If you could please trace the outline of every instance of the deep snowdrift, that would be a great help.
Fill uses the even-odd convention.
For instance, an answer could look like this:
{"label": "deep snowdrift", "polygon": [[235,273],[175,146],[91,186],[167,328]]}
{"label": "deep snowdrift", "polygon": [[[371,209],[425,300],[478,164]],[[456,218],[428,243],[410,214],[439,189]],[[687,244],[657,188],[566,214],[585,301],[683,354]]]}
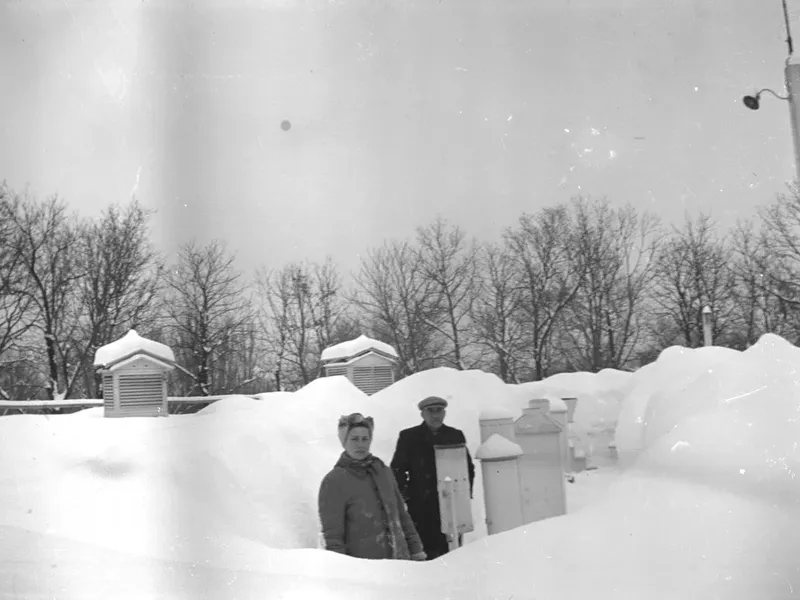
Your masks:
{"label": "deep snowdrift", "polygon": [[[10,416],[0,420],[0,593],[13,597],[104,598],[150,597],[333,598],[619,598],[791,598],[800,585],[800,486],[796,476],[800,460],[800,390],[794,374],[799,350],[776,336],[766,336],[748,351],[667,349],[656,362],[635,373],[563,374],[540,383],[509,387],[490,374],[439,369],[412,376],[369,398],[343,378],[320,379],[297,393],[262,394],[258,400],[237,396],[227,397],[196,414],[157,419],[103,419],[101,408],[63,416]],[[580,397],[575,428],[597,437],[618,422],[616,439],[624,458],[624,470],[608,467],[582,474],[568,489],[570,514],[491,537],[485,535],[480,467],[473,513],[477,527],[465,547],[432,563],[359,561],[319,550],[316,497],[319,482],[341,451],[336,434],[337,416],[358,410],[376,418],[374,452],[388,462],[399,430],[421,421],[415,402],[432,393],[449,399],[448,422],[464,430],[473,456],[479,441],[478,416],[482,410],[503,408],[517,415],[530,398],[549,394]]]}

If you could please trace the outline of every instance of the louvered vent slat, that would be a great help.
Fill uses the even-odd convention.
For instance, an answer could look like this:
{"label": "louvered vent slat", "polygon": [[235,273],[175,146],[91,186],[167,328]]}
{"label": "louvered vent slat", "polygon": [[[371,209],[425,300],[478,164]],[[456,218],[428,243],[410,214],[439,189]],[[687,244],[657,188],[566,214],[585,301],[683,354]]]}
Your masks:
{"label": "louvered vent slat", "polygon": [[389,386],[393,383],[392,368],[390,367],[374,367],[373,380],[376,392]]}
{"label": "louvered vent slat", "polygon": [[114,396],[113,375],[107,375],[103,377],[103,388],[104,410],[113,410],[114,406]]}
{"label": "louvered vent slat", "polygon": [[366,393],[368,393],[367,390],[371,383],[372,377],[372,369],[368,367],[355,367],[353,370],[354,385]]}
{"label": "louvered vent slat", "polygon": [[365,393],[369,395],[373,394],[393,384],[392,367],[355,367],[353,373],[354,385]]}
{"label": "louvered vent slat", "polygon": [[121,375],[119,383],[120,407],[131,407],[129,408],[150,407],[160,405],[162,401],[163,382],[160,375],[148,376],[131,376]]}
{"label": "louvered vent slat", "polygon": [[148,417],[169,416],[166,394],[166,365],[144,354],[124,359],[106,372],[103,380],[105,417]]}
{"label": "louvered vent slat", "polygon": [[336,367],[326,367],[327,376],[347,376],[347,367],[338,366]]}

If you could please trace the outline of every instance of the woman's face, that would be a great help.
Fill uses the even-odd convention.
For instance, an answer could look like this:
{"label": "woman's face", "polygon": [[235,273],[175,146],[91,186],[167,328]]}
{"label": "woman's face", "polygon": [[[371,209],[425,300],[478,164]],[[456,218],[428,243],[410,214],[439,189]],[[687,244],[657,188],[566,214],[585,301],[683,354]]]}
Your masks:
{"label": "woman's face", "polygon": [[366,427],[359,426],[351,428],[345,441],[345,452],[352,458],[358,460],[366,458],[369,454],[371,442],[370,430]]}

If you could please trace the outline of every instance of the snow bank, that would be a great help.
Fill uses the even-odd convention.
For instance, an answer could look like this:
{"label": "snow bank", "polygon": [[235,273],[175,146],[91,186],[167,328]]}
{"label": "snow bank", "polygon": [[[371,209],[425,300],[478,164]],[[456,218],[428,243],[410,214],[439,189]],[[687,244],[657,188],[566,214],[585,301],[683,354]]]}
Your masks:
{"label": "snow bank", "polygon": [[800,545],[800,529],[796,514],[710,488],[656,477],[624,475],[612,487],[603,501],[591,504],[578,513],[541,522],[487,538],[483,543],[468,545],[446,560],[461,577],[448,577],[429,592],[431,597],[578,599],[644,598],[662,600],[681,598],[748,600],[755,598],[779,598],[789,600],[800,583],[800,570],[796,558]]}
{"label": "snow bank", "polygon": [[562,398],[574,397],[578,399],[573,420],[569,427],[570,435],[576,446],[590,456],[605,451],[613,437],[622,401],[626,396],[632,380],[632,373],[609,369],[605,369],[596,374],[586,372],[557,374],[538,382],[531,382],[508,387],[515,388],[520,398],[525,398],[524,406],[532,398],[549,398],[553,407],[556,402],[561,410],[567,410]]}
{"label": "snow bank", "polygon": [[479,414],[479,420],[492,420],[515,419],[519,417],[522,411],[513,411],[503,407],[493,407],[482,410]]}
{"label": "snow bank", "polygon": [[663,350],[657,360],[639,370],[632,376],[632,380],[619,411],[615,435],[615,441],[622,460],[626,462],[634,459],[645,445],[645,434],[649,426],[650,436],[659,435],[662,427],[670,428],[676,419],[682,418],[684,408],[691,405],[683,399],[688,399],[690,390],[698,378],[705,374],[712,373],[726,364],[736,365],[731,372],[741,369],[740,352],[724,348],[712,347],[693,349],[674,346]]}
{"label": "snow bank", "polygon": [[604,427],[615,422],[620,400],[622,399],[625,382],[630,380],[632,374],[619,371],[604,370],[597,374],[584,372],[571,374],[558,374],[539,382],[523,384],[533,391],[541,389],[541,395],[553,395],[561,398],[568,397],[577,397],[578,401],[574,417],[577,424],[589,427]]}
{"label": "snow bank", "polygon": [[[645,597],[650,598],[720,598],[743,600],[756,597],[793,598],[800,583],[800,563],[795,559],[800,549],[800,450],[800,383],[793,375],[799,350],[779,339],[767,337],[745,353],[715,349],[691,351],[672,349],[653,367],[637,374],[636,388],[653,390],[652,404],[644,406],[643,451],[608,489],[604,497],[567,516],[526,526],[466,547],[448,560],[459,567],[464,578],[456,584],[450,581],[437,587],[440,594],[486,597],[581,598]],[[656,390],[674,379],[684,394],[670,399]],[[481,567],[491,561],[493,569]]]}
{"label": "snow bank", "polygon": [[[694,349],[672,347],[662,352],[657,361],[635,374],[636,383],[623,403],[615,440],[623,464],[632,464],[642,452],[655,445],[683,422],[722,410],[748,397],[780,398],[784,397],[797,398],[800,394],[793,372],[800,359],[800,350],[777,336],[768,333],[745,352],[713,347]],[[761,408],[767,412],[772,410],[772,404],[765,403]]]}
{"label": "snow bank", "polygon": [[[278,595],[285,598],[419,598],[430,600],[447,597],[560,599],[610,598],[789,598],[800,585],[800,486],[799,482],[800,390],[793,374],[799,351],[776,336],[766,336],[747,352],[669,349],[655,363],[635,373],[576,374],[525,386],[507,386],[491,374],[438,369],[411,376],[369,398],[341,377],[322,378],[298,392],[226,397],[194,415],[153,418],[103,419],[101,408],[58,417],[26,415],[0,418],[0,537],[0,594],[68,598],[157,596],[171,598]],[[433,393],[449,400],[447,422],[464,430],[472,455],[478,447],[480,414],[518,414],[529,398],[545,395],[578,396],[595,432],[617,419],[611,407],[623,400],[617,441],[634,440],[636,452],[623,472],[606,469],[578,474],[575,484],[567,485],[569,514],[489,537],[485,533],[481,471],[478,467],[473,512],[476,527],[464,547],[432,563],[362,561],[318,550],[316,499],[319,483],[342,451],[335,428],[339,415],[357,411],[375,417],[374,454],[389,461],[399,430],[422,422],[415,403]]]}

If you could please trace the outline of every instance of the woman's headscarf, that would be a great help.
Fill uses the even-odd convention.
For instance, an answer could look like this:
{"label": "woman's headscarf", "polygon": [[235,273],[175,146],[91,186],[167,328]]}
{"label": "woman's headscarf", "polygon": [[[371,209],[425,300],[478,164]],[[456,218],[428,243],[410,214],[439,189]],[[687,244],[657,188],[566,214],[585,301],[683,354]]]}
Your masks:
{"label": "woman's headscarf", "polygon": [[368,428],[371,438],[374,430],[374,421],[372,417],[365,417],[360,413],[353,413],[349,415],[344,415],[339,418],[338,429],[338,436],[343,447],[350,431],[355,427],[364,427]]}

